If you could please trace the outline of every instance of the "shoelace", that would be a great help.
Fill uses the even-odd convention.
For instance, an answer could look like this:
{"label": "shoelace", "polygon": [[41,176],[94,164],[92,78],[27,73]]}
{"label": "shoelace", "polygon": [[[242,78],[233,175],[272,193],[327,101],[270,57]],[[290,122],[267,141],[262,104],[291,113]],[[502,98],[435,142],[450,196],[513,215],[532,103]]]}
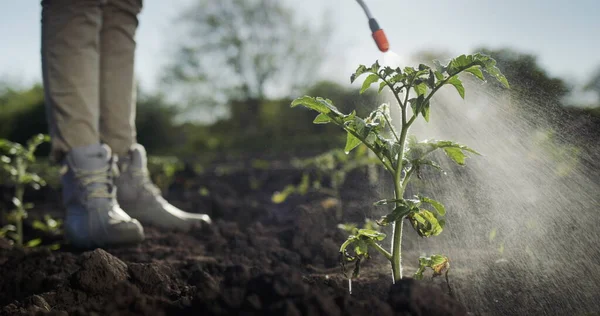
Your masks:
{"label": "shoelace", "polygon": [[87,192],[87,198],[111,198],[114,196],[108,191],[108,187],[112,186],[114,184],[107,175],[111,169],[110,167],[100,169],[96,170],[73,170],[75,176],[83,185],[87,187],[91,184],[104,184],[99,186],[94,186],[94,188]]}

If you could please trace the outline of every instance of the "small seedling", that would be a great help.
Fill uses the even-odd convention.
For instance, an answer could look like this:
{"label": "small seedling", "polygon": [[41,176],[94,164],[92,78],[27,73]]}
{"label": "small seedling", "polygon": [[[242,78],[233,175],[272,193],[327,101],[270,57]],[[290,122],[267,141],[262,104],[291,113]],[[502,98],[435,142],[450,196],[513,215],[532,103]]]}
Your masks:
{"label": "small seedling", "polygon": [[[26,146],[3,139],[0,139],[0,172],[3,173],[2,177],[8,180],[9,184],[14,185],[14,196],[12,199],[13,208],[8,214],[8,221],[15,224],[13,230],[11,225],[5,228],[6,234],[11,232],[18,246],[24,246],[23,233],[23,221],[27,216],[27,210],[33,208],[33,203],[25,203],[23,199],[26,187],[30,187],[37,190],[46,185],[45,181],[36,174],[28,171],[29,165],[35,161],[35,151],[39,145],[50,140],[48,135],[39,134],[29,139]],[[39,242],[24,244],[31,247],[36,246]]]}
{"label": "small seedling", "polygon": [[[291,195],[295,194],[302,195],[312,192],[317,192],[322,193],[338,201],[341,201],[341,190],[349,173],[355,170],[373,165],[378,163],[377,157],[369,157],[367,146],[360,146],[349,155],[340,149],[333,149],[315,156],[301,159],[294,159],[291,164],[296,168],[304,170],[301,180],[297,185],[291,184],[285,186],[282,190],[275,192],[272,196],[272,202],[277,204],[282,203]],[[341,220],[342,215],[341,203],[336,203],[336,217]]]}
{"label": "small seedling", "polygon": [[[459,77],[460,73],[468,73],[485,82],[484,71],[508,88],[509,84],[504,76],[496,66],[496,61],[487,55],[479,54],[463,55],[451,60],[445,66],[435,60],[433,68],[421,63],[418,68],[410,67],[401,68],[381,67],[377,61],[369,68],[361,64],[350,78],[351,84],[360,76],[367,75],[360,90],[361,94],[373,84],[379,82],[379,93],[385,88],[390,89],[400,110],[399,132],[392,123],[392,119],[389,104],[383,104],[365,118],[358,117],[355,110],[346,115],[337,109],[331,100],[320,97],[305,96],[296,99],[291,103],[292,107],[303,106],[319,113],[314,120],[315,124],[335,124],[348,133],[344,150],[347,154],[362,143],[373,152],[383,167],[387,170],[394,180],[394,198],[380,201],[374,205],[393,205],[392,211],[376,222],[382,226],[393,226],[392,248],[389,252],[378,243],[385,239],[386,234],[371,229],[360,229],[350,236],[339,249],[343,264],[356,262],[355,277],[358,273],[361,261],[369,257],[369,249],[375,249],[391,262],[394,283],[402,278],[401,251],[403,226],[404,220],[408,221],[421,237],[438,236],[444,230],[446,210],[442,203],[428,197],[418,195],[412,198],[405,198],[404,193],[413,174],[421,178],[423,168],[430,167],[441,170],[439,164],[429,158],[430,154],[440,149],[453,161],[459,165],[464,165],[468,153],[479,154],[478,152],[464,145],[450,141],[430,140],[418,141],[416,137],[408,135],[410,127],[420,115],[429,123],[432,97],[444,86],[452,84],[461,97],[465,98],[465,89]],[[419,269],[420,273],[427,267],[432,268],[438,274],[449,267],[447,256],[435,255],[421,260]]]}

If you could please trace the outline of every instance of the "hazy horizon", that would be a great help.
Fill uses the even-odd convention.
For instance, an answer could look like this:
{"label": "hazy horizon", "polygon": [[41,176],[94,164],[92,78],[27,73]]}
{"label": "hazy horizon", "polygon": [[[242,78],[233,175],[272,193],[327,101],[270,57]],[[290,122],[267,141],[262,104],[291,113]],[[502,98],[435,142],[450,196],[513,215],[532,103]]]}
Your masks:
{"label": "hazy horizon", "polygon": [[[458,0],[440,3],[433,0],[414,2],[391,2],[380,0],[367,0],[366,2],[389,38],[392,50],[399,55],[407,56],[426,49],[446,51],[453,54],[468,53],[477,47],[502,48],[506,47],[538,56],[539,63],[553,76],[558,76],[577,85],[583,84],[600,65],[600,42],[597,34],[600,24],[597,14],[600,10],[600,2],[591,0],[563,1],[553,1],[531,0],[526,2],[514,0],[481,2],[469,0]],[[322,19],[324,12],[330,12],[327,16],[334,28],[335,37],[332,42],[331,52],[322,69],[328,79],[340,82],[348,82],[347,78],[359,63],[371,63],[382,56],[372,41],[365,16],[355,1],[343,0],[324,2],[313,0],[304,1],[302,6],[295,6],[291,0],[286,0],[297,11],[299,18],[306,19],[308,23]],[[40,50],[40,1],[1,1],[0,6],[0,27],[3,31],[2,52],[0,59],[0,74],[7,80],[20,81],[27,84],[41,81]],[[143,88],[152,89],[157,86],[157,80],[162,68],[169,59],[169,50],[172,46],[174,38],[169,29],[179,13],[196,0],[175,0],[169,1],[145,0],[137,36],[136,72]]]}

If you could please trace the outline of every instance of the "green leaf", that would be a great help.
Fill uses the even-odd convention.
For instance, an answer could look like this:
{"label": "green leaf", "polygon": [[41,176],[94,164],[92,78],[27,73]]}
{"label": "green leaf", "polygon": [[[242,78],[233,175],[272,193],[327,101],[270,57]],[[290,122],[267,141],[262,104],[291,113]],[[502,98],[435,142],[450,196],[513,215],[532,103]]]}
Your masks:
{"label": "green leaf", "polygon": [[294,185],[287,185],[284,189],[283,191],[278,191],[273,194],[271,199],[273,203],[278,204],[282,203],[286,200],[288,196],[296,191],[296,189]]}
{"label": "green leaf", "polygon": [[444,79],[444,75],[439,71],[435,71],[434,73],[436,78],[440,81]]}
{"label": "green leaf", "polygon": [[368,253],[368,244],[366,241],[362,240],[359,240],[354,243],[355,246],[354,251],[358,256],[369,254]]}
{"label": "green leaf", "polygon": [[386,85],[387,85],[385,81],[382,81],[379,86],[379,87],[378,93],[382,93],[381,92]]}
{"label": "green leaf", "polygon": [[458,161],[462,161],[464,164],[464,159],[459,159],[463,156],[467,157],[462,153],[458,154],[452,149],[457,149],[460,151],[464,151],[473,153],[478,155],[482,155],[473,149],[461,144],[451,141],[429,140],[422,141],[417,143],[413,136],[409,140],[409,145],[408,149],[405,154],[405,158],[410,161],[419,161],[421,160],[430,153],[436,150],[441,148],[445,150],[448,149],[450,151],[445,153],[453,159],[453,161],[455,157]]}
{"label": "green leaf", "polygon": [[375,62],[375,64],[374,62],[369,70],[373,73],[378,73],[379,69],[380,69],[380,65],[377,59]]}
{"label": "green leaf", "polygon": [[365,80],[360,90],[360,94],[363,94],[371,85],[379,80],[379,79],[378,75],[374,74],[370,74]]}
{"label": "green leaf", "polygon": [[444,151],[448,157],[452,159],[455,162],[460,165],[465,165],[465,161],[467,157],[466,154],[464,154],[462,150],[458,148],[448,147],[443,149],[445,150]]}
{"label": "green leaf", "polygon": [[355,136],[350,132],[347,133],[347,138],[345,147],[344,151],[347,155],[352,150],[361,144],[362,142],[360,139]]}
{"label": "green leaf", "polygon": [[484,68],[487,73],[492,76],[504,86],[507,88],[511,88],[507,80],[496,65],[496,61],[489,56],[479,53],[473,54],[473,59]]}
{"label": "green leaf", "polygon": [[508,89],[510,87],[505,77],[501,72],[496,66],[496,61],[489,56],[479,53],[472,55],[461,55],[456,58],[451,60],[448,65],[446,70],[448,74],[452,76],[457,74],[463,71],[467,71],[472,73],[476,76],[481,79],[478,73],[474,73],[468,70],[474,66],[479,66],[486,72],[497,80],[504,86]]}
{"label": "green leaf", "polygon": [[359,229],[358,234],[359,238],[360,237],[362,236],[375,241],[381,241],[385,239],[386,235],[386,234],[380,232],[375,230],[369,229]]}
{"label": "green leaf", "polygon": [[414,85],[413,88],[419,97],[427,93],[427,90],[428,88],[426,83],[419,83],[421,84]]}
{"label": "green leaf", "polygon": [[422,196],[418,196],[419,200],[424,203],[427,203],[431,205],[435,208],[439,215],[444,216],[445,216],[446,212],[444,205],[437,201],[427,197]]}
{"label": "green leaf", "polygon": [[443,230],[443,226],[432,212],[421,208],[418,212],[411,212],[407,215],[410,222],[413,227],[421,237],[427,237],[436,236],[440,234]]}
{"label": "green leaf", "polygon": [[326,124],[331,122],[331,119],[327,114],[321,113],[314,119],[313,123],[316,124]]}
{"label": "green leaf", "polygon": [[391,213],[384,216],[378,221],[377,222],[379,225],[384,226],[391,224],[399,220],[400,220],[413,212],[418,211],[418,208],[409,206],[409,205],[404,204],[402,205],[396,206]]}
{"label": "green leaf", "polygon": [[424,118],[426,122],[429,122],[430,116],[430,102],[428,101],[426,102],[424,102],[421,106],[421,114]]}
{"label": "green leaf", "polygon": [[43,231],[47,231],[48,229],[47,225],[44,223],[38,220],[34,220],[32,224],[32,227],[37,230]]}
{"label": "green leaf", "polygon": [[299,105],[301,105],[305,107],[316,111],[325,114],[330,112],[330,110],[323,104],[317,101],[316,98],[308,96],[303,96],[292,101],[291,106],[291,107],[295,107]]}
{"label": "green leaf", "polygon": [[424,276],[423,275],[424,271],[425,273],[426,267],[424,266],[421,267],[420,266],[413,276],[414,279],[418,280],[422,280]]}
{"label": "green leaf", "polygon": [[433,255],[430,257],[421,256],[419,259],[419,267],[417,271],[414,276],[414,278],[419,280],[423,278],[423,274],[427,268],[433,269],[433,277],[439,276],[443,274],[443,272],[448,270],[450,265],[449,266],[449,261],[448,257],[441,255]]}
{"label": "green leaf", "polygon": [[465,97],[465,90],[461,80],[458,77],[454,76],[452,78],[451,76],[447,82],[448,84],[452,84],[456,89],[461,97],[462,98],[464,99]]}
{"label": "green leaf", "polygon": [[365,68],[367,67],[363,65],[359,65],[357,68],[357,69],[354,74],[351,75],[350,82],[352,83],[361,75],[369,70],[369,69]]}
{"label": "green leaf", "polygon": [[465,70],[467,72],[472,74],[476,77],[483,81],[485,81],[485,78],[479,66],[473,66]]}
{"label": "green leaf", "polygon": [[434,89],[435,87],[435,83],[436,75],[435,75],[433,70],[430,69],[429,72],[429,76],[427,80],[427,84],[430,89]]}
{"label": "green leaf", "polygon": [[327,114],[333,113],[338,116],[344,116],[344,114],[339,111],[333,104],[331,100],[318,97],[303,96],[292,101],[291,106],[292,108],[301,105],[305,107],[316,111],[320,113]]}
{"label": "green leaf", "polygon": [[24,246],[30,248],[36,247],[37,246],[41,244],[42,240],[40,238],[36,238],[36,239],[29,240]]}
{"label": "green leaf", "polygon": [[421,159],[423,160],[415,160],[411,162],[414,165],[418,166],[422,166],[427,165],[432,167],[440,171],[444,171],[443,170],[440,165],[435,162],[431,160],[425,159]]}
{"label": "green leaf", "polygon": [[465,69],[467,68],[474,63],[473,57],[472,56],[468,56],[463,54],[455,58],[450,61],[447,67],[447,73],[451,76],[453,76],[459,73],[463,68]]}

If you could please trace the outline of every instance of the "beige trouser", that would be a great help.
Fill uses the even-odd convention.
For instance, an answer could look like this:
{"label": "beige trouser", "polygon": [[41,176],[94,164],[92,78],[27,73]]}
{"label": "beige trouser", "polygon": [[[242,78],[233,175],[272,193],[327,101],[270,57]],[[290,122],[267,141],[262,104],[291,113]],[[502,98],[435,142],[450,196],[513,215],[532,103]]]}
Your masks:
{"label": "beige trouser", "polygon": [[59,162],[71,148],[103,142],[110,146],[114,153],[120,155],[126,154],[130,146],[136,142],[135,111],[134,54],[136,43],[134,38],[138,24],[137,17],[142,8],[142,0],[42,0],[42,66],[45,91],[46,109],[52,142],[52,158]]}

